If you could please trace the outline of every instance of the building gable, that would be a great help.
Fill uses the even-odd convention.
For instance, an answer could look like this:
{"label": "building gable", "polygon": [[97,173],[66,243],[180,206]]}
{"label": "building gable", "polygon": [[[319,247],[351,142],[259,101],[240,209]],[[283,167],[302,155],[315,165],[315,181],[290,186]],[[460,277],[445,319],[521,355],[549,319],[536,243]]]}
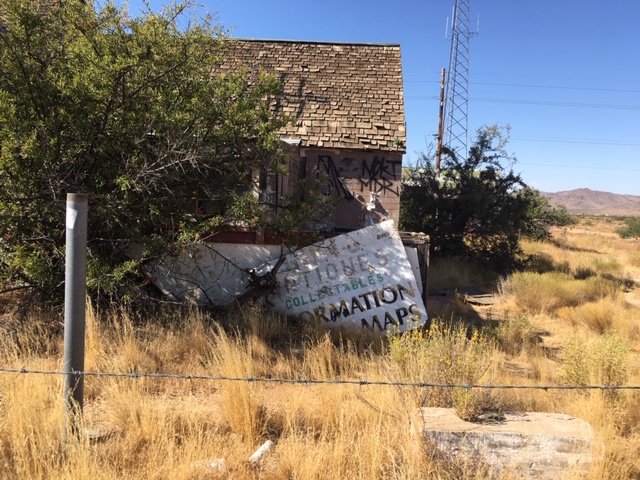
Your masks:
{"label": "building gable", "polygon": [[227,58],[216,69],[216,73],[234,72],[243,69],[268,72],[279,79],[283,87],[282,95],[274,100],[273,107],[279,112],[292,117],[295,121],[284,129],[282,136],[301,141],[303,147],[334,148],[360,150],[375,150],[405,153],[406,138],[400,45],[331,43],[313,42],[229,39],[227,43]]}

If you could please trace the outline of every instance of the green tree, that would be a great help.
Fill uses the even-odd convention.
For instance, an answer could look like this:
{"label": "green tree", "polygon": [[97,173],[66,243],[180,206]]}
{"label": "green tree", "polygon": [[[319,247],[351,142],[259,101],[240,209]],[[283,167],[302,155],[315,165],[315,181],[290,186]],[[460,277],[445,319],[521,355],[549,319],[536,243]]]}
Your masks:
{"label": "green tree", "polygon": [[538,192],[527,187],[519,175],[512,171],[516,158],[506,151],[509,129],[502,129],[495,125],[479,129],[475,140],[471,147],[467,158],[457,158],[454,152],[444,148],[440,171],[436,167],[432,153],[422,154],[415,168],[410,169],[403,182],[400,224],[402,229],[426,232],[430,237],[431,250],[435,255],[464,257],[477,262],[498,272],[507,271],[515,266],[520,252],[519,239],[522,234],[546,235],[551,221],[543,216],[548,214],[548,204]]}
{"label": "green tree", "polygon": [[[226,221],[224,214],[199,216],[196,207],[197,198],[215,198],[247,222],[267,221],[252,196],[236,196],[237,187],[250,184],[249,172],[278,170],[282,160],[277,132],[287,120],[274,115],[268,104],[281,85],[271,76],[240,74],[211,77],[212,68],[225,56],[225,32],[209,17],[197,16],[195,3],[172,4],[159,13],[149,10],[138,16],[129,16],[127,5],[108,0],[101,2],[64,1],[63,6],[43,10],[30,0],[0,0],[3,27],[0,31],[0,259],[0,281],[32,286],[47,292],[58,292],[64,276],[64,215],[66,192],[80,192],[89,194],[89,288],[113,293],[130,274],[138,273],[140,263],[179,241],[190,241]],[[135,261],[130,257],[133,247],[142,254]]]}
{"label": "green tree", "polygon": [[550,227],[555,226],[565,226],[577,223],[576,217],[569,213],[563,205],[557,206],[552,206],[547,197],[543,196],[539,191],[530,187],[525,187],[520,193],[526,203],[527,207],[522,228],[522,234],[534,239],[539,240],[548,239],[550,236]]}

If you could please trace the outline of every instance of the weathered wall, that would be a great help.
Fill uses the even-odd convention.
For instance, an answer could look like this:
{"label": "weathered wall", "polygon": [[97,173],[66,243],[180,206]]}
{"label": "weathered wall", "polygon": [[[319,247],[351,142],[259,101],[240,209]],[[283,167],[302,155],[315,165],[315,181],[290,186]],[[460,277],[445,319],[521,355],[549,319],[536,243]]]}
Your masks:
{"label": "weathered wall", "polygon": [[257,187],[258,187],[261,202],[265,202],[275,209],[286,206],[287,202],[287,198],[296,198],[300,196],[301,192],[301,185],[305,178],[306,174],[304,170],[305,160],[300,158],[299,153],[297,148],[288,148],[286,157],[284,161],[286,168],[286,174],[273,172],[269,173],[267,179],[262,186],[259,181]]}
{"label": "weathered wall", "polygon": [[323,193],[344,198],[336,205],[335,226],[339,228],[353,229],[362,227],[362,214],[363,206],[358,197],[368,203],[377,198],[378,206],[384,211],[386,218],[394,220],[397,226],[399,219],[401,184],[402,154],[393,152],[346,150],[301,149],[300,156],[306,159],[306,178],[309,185],[320,181]]}

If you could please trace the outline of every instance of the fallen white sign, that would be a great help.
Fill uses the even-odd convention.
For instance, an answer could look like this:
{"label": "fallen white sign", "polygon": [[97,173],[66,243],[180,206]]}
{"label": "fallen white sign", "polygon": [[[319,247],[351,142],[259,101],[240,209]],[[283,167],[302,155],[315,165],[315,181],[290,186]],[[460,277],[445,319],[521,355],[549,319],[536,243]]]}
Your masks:
{"label": "fallen white sign", "polygon": [[321,322],[331,326],[344,325],[358,326],[372,330],[378,330],[384,333],[405,331],[424,324],[427,316],[420,290],[399,235],[391,220],[347,233],[301,249],[292,254],[288,255],[276,274],[278,293],[268,296],[267,301],[281,312],[296,315],[308,320]]}

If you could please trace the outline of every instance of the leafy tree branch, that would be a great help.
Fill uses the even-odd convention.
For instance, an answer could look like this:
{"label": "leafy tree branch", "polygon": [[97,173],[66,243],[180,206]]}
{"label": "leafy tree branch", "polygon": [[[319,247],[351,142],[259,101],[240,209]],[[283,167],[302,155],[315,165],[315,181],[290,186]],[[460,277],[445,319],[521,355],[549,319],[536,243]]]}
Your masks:
{"label": "leafy tree branch", "polygon": [[[269,102],[280,93],[280,83],[272,76],[243,73],[218,76],[211,73],[225,55],[225,31],[208,16],[197,16],[195,2],[173,3],[158,14],[150,10],[132,17],[125,6],[111,0],[96,2],[67,1],[44,12],[33,2],[22,0],[0,0],[3,28],[0,34],[0,201],[0,282],[23,282],[57,293],[64,273],[64,213],[66,192],[80,192],[89,194],[89,284],[92,289],[114,295],[132,275],[140,272],[140,264],[129,255],[134,246],[142,251],[142,260],[164,252],[171,243],[195,241],[203,225],[212,228],[233,221],[224,211],[203,219],[196,209],[197,199],[224,196],[228,212],[257,208],[248,199],[232,195],[240,187],[251,187],[251,171],[280,171],[284,158],[278,132],[289,120],[274,113]],[[243,216],[256,224],[272,221],[266,214]]]}

